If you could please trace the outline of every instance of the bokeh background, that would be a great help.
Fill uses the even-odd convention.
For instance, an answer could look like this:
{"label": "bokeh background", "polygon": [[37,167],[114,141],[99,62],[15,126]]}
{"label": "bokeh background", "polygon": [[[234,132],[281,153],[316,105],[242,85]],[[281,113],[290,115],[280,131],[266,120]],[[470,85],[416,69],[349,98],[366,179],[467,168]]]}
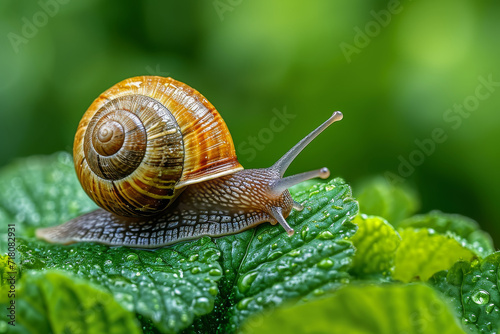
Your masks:
{"label": "bokeh background", "polygon": [[[256,0],[176,1],[82,1],[60,0],[23,1],[1,0],[0,5],[0,167],[17,158],[62,150],[71,151],[75,129],[84,111],[101,92],[122,79],[137,75],[171,76],[197,89],[217,107],[231,130],[240,161],[247,168],[269,166],[302,137],[336,110],[344,111],[344,120],[332,126],[304,151],[288,170],[290,174],[328,165],[333,175],[344,177],[349,183],[356,184],[373,175],[385,175],[390,181],[414,187],[422,199],[420,213],[434,209],[467,215],[478,221],[500,243],[500,189],[500,107],[500,3],[496,1],[425,0],[411,1],[278,1]],[[439,140],[432,139],[437,130]]]}

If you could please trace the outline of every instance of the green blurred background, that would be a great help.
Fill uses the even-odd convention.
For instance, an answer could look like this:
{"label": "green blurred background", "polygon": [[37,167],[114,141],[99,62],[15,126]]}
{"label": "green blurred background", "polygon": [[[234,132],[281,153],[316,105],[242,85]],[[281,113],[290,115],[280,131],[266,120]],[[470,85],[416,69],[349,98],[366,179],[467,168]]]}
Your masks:
{"label": "green blurred background", "polygon": [[[324,166],[353,184],[373,175],[388,175],[418,191],[422,199],[421,213],[434,209],[467,215],[475,219],[499,241],[500,157],[498,146],[500,139],[500,53],[500,3],[496,1],[425,0],[413,1],[275,1],[253,0],[187,1],[81,1],[59,0],[25,1],[1,0],[0,5],[0,111],[1,167],[18,157],[71,150],[75,130],[84,111],[101,92],[122,79],[137,75],[171,76],[197,89],[213,103],[225,119],[232,134],[240,161],[247,168],[269,166],[302,137],[336,110],[344,111],[344,120],[332,126],[302,153],[289,169],[290,174]],[[441,131],[438,142],[430,143],[434,131]],[[464,105],[463,114],[453,111],[454,105]],[[292,116],[274,121],[277,114]],[[424,143],[421,150],[416,142]],[[411,166],[402,166],[406,160]]]}

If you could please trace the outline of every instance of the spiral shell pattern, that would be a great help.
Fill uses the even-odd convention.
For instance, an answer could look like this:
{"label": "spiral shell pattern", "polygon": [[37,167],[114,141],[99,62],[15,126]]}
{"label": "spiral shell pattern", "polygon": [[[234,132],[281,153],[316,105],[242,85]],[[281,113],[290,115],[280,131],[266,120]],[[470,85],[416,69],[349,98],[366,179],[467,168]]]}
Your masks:
{"label": "spiral shell pattern", "polygon": [[180,193],[186,185],[200,182],[229,174],[242,169],[236,158],[233,142],[226,125],[214,107],[198,92],[190,87],[171,78],[143,76],[127,79],[117,84],[106,91],[91,105],[80,122],[75,138],[74,149],[74,161],[79,180],[87,194],[101,207],[120,216],[136,217],[154,215],[166,209]]}

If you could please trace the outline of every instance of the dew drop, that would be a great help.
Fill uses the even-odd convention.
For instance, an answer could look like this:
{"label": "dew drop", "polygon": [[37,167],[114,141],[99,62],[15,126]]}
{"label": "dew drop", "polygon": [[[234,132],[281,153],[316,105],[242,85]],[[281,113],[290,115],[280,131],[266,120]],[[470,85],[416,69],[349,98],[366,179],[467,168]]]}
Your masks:
{"label": "dew drop", "polygon": [[126,255],[125,260],[128,261],[136,261],[138,259],[138,255],[135,253],[130,253]]}
{"label": "dew drop", "polygon": [[189,259],[190,262],[193,262],[197,260],[199,256],[198,254],[194,254],[190,256]]}
{"label": "dew drop", "polygon": [[267,258],[268,261],[272,261],[277,259],[283,255],[284,254],[280,251],[276,251],[271,253],[270,253]]}
{"label": "dew drop", "polygon": [[317,191],[313,191],[309,193],[309,198],[310,198],[320,193],[320,192],[318,189]]}
{"label": "dew drop", "polygon": [[288,253],[290,256],[295,257],[299,256],[301,252],[299,251],[301,250],[295,249],[293,250]]}
{"label": "dew drop", "polygon": [[488,304],[485,308],[485,310],[488,314],[492,312],[495,306],[493,303]]}
{"label": "dew drop", "polygon": [[319,296],[324,295],[325,291],[322,289],[318,288],[319,289],[315,289],[313,292],[314,297],[315,296]]}
{"label": "dew drop", "polygon": [[490,296],[488,292],[484,290],[479,290],[472,295],[472,299],[476,304],[483,305],[489,302],[490,298]]}
{"label": "dew drop", "polygon": [[306,227],[302,228],[301,235],[302,239],[305,240],[308,232],[309,231],[309,227],[305,226]]}
{"label": "dew drop", "polygon": [[278,248],[278,244],[276,243],[275,243],[271,245],[271,249],[273,249],[273,250]]}
{"label": "dew drop", "polygon": [[327,258],[323,259],[316,265],[320,268],[324,269],[328,269],[332,267],[334,263],[333,262],[331,259]]}
{"label": "dew drop", "polygon": [[218,294],[218,288],[215,286],[213,286],[209,288],[208,291],[210,295],[215,296]]}
{"label": "dew drop", "polygon": [[239,310],[244,310],[248,308],[248,304],[253,300],[253,297],[243,298],[239,303],[238,301],[237,308]]}
{"label": "dew drop", "polygon": [[478,281],[481,277],[480,275],[476,275],[472,278],[472,282],[474,283]]}
{"label": "dew drop", "polygon": [[196,266],[192,268],[191,271],[192,274],[196,274],[200,272],[201,271],[200,267]]}
{"label": "dew drop", "polygon": [[329,231],[324,231],[322,232],[318,235],[319,240],[320,239],[325,240],[329,240],[334,238],[334,235]]}
{"label": "dew drop", "polygon": [[204,297],[201,297],[196,300],[196,302],[197,306],[202,308],[205,309],[209,308],[210,306],[210,300],[208,298]]}
{"label": "dew drop", "polygon": [[201,258],[199,259],[200,261],[205,263],[209,262],[209,261],[213,256],[217,256],[217,259],[220,255],[220,253],[213,249],[208,249],[210,250],[207,250],[203,253]]}
{"label": "dew drop", "polygon": [[470,314],[468,318],[470,321],[470,322],[474,323],[477,322],[477,316],[474,314]]}
{"label": "dew drop", "polygon": [[242,276],[242,277],[238,282],[238,289],[243,293],[250,289],[251,285],[257,277],[258,273],[254,271],[254,272],[247,273],[246,275]]}
{"label": "dew drop", "polygon": [[215,268],[213,270],[212,268],[209,272],[209,275],[212,276],[221,276],[222,274],[222,273],[219,269]]}

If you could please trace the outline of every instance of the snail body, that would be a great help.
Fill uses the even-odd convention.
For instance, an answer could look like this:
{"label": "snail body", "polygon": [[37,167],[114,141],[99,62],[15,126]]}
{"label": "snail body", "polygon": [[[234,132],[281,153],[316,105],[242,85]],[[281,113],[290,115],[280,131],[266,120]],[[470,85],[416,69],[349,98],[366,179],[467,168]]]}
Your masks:
{"label": "snail body", "polygon": [[294,232],[285,220],[293,208],[299,210],[303,207],[291,198],[288,188],[305,180],[316,177],[327,178],[330,172],[325,168],[283,178],[286,169],[302,149],[330,124],[342,118],[342,113],[336,112],[325,122],[298,143],[271,167],[259,169],[244,169],[237,160],[231,136],[221,116],[209,102],[196,90],[171,78],[144,76],[124,80],[101,94],[88,109],[79,124],[74,143],[74,162],[78,177],[85,191],[101,208],[73,219],[62,225],[36,230],[37,237],[54,243],[95,242],[112,245],[123,245],[131,247],[154,248],[204,236],[219,236],[236,233],[266,222],[282,225],[290,236]]}

